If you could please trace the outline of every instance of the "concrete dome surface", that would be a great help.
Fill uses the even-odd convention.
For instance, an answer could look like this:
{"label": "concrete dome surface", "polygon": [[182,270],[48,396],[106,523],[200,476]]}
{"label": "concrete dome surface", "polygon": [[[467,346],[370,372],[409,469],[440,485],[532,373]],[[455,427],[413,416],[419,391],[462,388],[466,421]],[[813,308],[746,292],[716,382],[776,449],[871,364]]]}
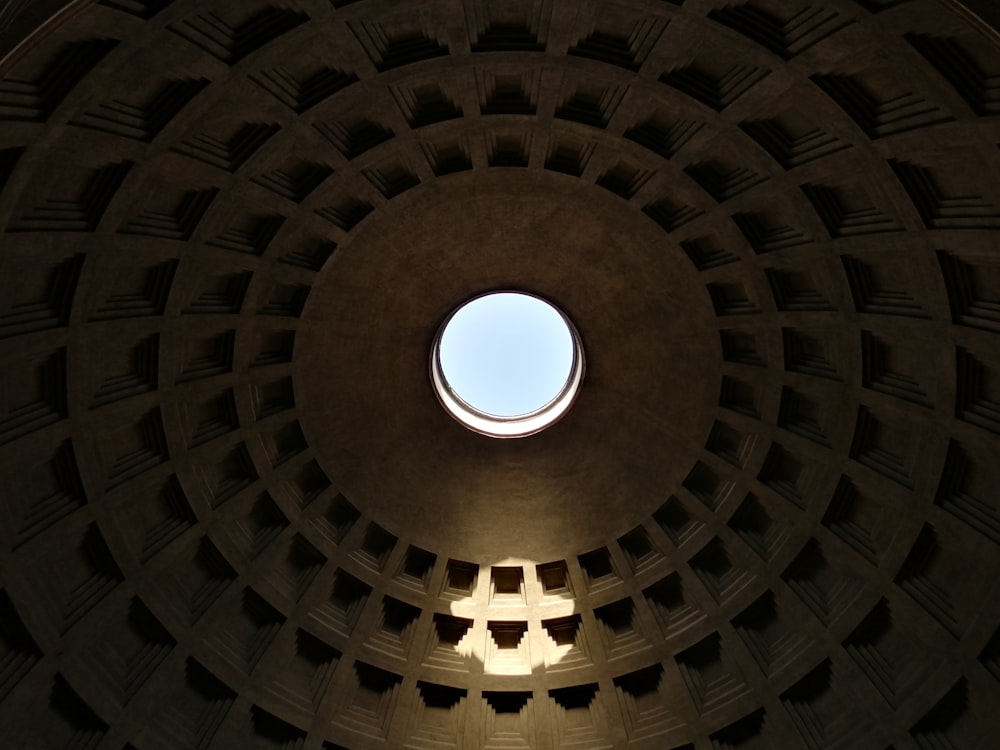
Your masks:
{"label": "concrete dome surface", "polygon": [[[0,746],[13,748],[374,750],[379,748],[516,750],[956,749],[1000,747],[1000,34],[996,3],[941,0],[94,0],[0,4]],[[428,373],[429,353],[442,322],[467,299],[501,289],[541,296],[572,319],[587,358],[575,404],[555,425],[528,437],[501,441],[466,429],[441,408]]]}

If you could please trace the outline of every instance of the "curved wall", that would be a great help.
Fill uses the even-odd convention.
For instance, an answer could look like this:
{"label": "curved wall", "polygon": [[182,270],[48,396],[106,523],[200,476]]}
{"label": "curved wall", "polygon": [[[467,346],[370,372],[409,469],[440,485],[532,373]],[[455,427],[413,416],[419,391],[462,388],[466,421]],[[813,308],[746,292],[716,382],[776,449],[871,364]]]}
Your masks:
{"label": "curved wall", "polygon": [[[0,68],[0,722],[12,747],[593,748],[966,748],[998,743],[1000,472],[1000,49],[973,15],[937,1],[835,1],[809,7],[780,2],[496,0],[295,0],[294,4],[110,0],[81,6],[18,49]],[[559,424],[529,439],[498,441],[465,430],[440,409],[427,377],[427,353],[442,318],[473,293],[517,287],[550,298],[578,325],[589,361],[579,400]]]}

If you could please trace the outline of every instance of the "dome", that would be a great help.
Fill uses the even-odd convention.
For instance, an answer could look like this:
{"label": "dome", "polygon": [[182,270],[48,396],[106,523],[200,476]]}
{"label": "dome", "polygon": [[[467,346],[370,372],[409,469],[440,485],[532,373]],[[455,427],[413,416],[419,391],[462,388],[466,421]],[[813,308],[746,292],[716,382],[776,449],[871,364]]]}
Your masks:
{"label": "dome", "polygon": [[[1000,745],[1000,595],[1000,55],[999,16],[992,3],[945,0],[425,0],[81,0],[0,4],[0,721],[14,748],[556,749],[982,748]],[[544,431],[505,441],[465,428],[441,404],[427,366],[440,328],[466,300],[502,289],[546,299],[570,321],[587,362],[573,406]]]}

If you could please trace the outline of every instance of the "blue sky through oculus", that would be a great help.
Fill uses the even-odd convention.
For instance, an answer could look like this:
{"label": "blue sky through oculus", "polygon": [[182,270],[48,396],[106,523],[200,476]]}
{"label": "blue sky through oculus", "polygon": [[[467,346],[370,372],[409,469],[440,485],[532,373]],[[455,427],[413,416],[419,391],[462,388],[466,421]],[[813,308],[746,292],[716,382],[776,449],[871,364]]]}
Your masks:
{"label": "blue sky through oculus", "polygon": [[540,408],[557,396],[569,377],[573,359],[573,338],[559,312],[542,300],[525,294],[504,292],[480,297],[466,304],[449,321],[442,335],[440,346],[441,368],[448,383],[461,398],[476,409],[495,416],[510,417],[525,414]]}

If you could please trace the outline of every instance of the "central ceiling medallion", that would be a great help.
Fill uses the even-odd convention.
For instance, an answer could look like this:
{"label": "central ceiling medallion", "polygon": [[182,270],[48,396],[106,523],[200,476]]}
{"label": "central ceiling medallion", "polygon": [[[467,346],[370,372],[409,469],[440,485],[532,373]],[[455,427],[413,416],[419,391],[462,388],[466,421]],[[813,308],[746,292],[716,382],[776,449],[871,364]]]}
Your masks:
{"label": "central ceiling medallion", "polygon": [[579,335],[566,315],[546,300],[523,292],[501,291],[480,295],[462,304],[447,317],[435,337],[431,354],[431,379],[437,396],[448,413],[468,428],[485,435],[501,438],[525,437],[545,429],[564,415],[573,403],[583,379],[584,355]]}

